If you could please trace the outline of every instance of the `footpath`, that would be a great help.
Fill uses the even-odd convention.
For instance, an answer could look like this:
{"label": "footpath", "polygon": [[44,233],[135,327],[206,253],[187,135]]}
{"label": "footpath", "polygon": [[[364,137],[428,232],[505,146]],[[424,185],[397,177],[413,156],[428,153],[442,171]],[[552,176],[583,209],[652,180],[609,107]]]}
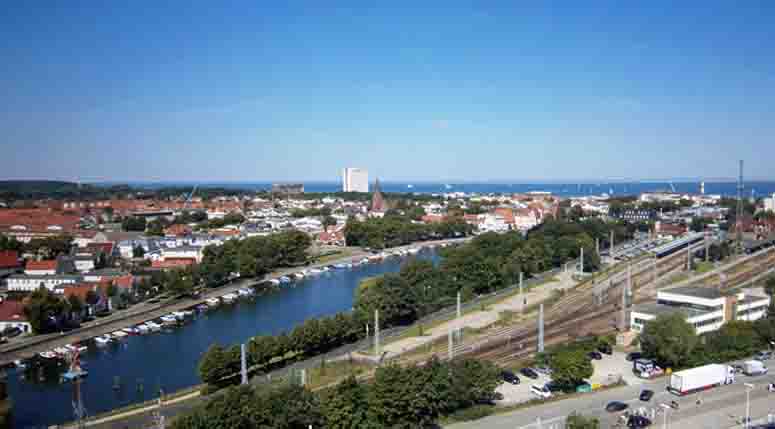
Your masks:
{"label": "footpath", "polygon": [[[545,282],[520,295],[518,292],[504,298],[496,303],[479,310],[471,311],[462,315],[459,319],[455,318],[430,328],[423,335],[404,338],[383,345],[380,350],[386,353],[385,358],[394,357],[428,344],[433,343],[448,336],[448,332],[463,328],[480,329],[493,325],[500,319],[503,312],[517,313],[527,310],[532,306],[549,299],[554,291],[570,289],[578,283],[572,278],[573,272],[568,271],[556,274]],[[525,312],[522,316],[528,316]]]}

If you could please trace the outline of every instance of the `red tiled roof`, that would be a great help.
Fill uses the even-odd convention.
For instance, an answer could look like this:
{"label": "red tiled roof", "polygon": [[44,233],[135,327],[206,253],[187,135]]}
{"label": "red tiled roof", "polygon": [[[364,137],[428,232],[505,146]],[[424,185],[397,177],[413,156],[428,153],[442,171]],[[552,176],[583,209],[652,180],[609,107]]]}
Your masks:
{"label": "red tiled roof", "polygon": [[183,236],[191,234],[191,228],[186,225],[179,224],[175,224],[165,229],[165,235],[174,236]]}
{"label": "red tiled roof", "polygon": [[434,215],[430,214],[432,215],[426,215],[422,216],[421,220],[426,223],[439,223],[445,220],[445,216],[441,215]]}
{"label": "red tiled roof", "polygon": [[57,260],[47,260],[39,261],[29,260],[26,265],[25,270],[29,271],[32,270],[36,271],[51,270],[56,270],[57,266]]}
{"label": "red tiled roof", "polygon": [[16,268],[21,266],[19,259],[18,252],[9,250],[7,251],[0,251],[0,269]]}
{"label": "red tiled roof", "polygon": [[179,268],[183,268],[195,264],[195,258],[167,258],[163,261],[153,261],[151,266],[158,269]]}
{"label": "red tiled roof", "polygon": [[7,301],[0,302],[0,321],[6,321],[23,322],[27,320],[23,312],[24,303],[17,301],[9,301],[5,300]]}
{"label": "red tiled roof", "polygon": [[85,301],[88,291],[97,289],[96,288],[95,284],[82,284],[68,285],[62,288],[61,289],[63,293],[65,298],[69,298],[71,295],[75,295],[79,297],[83,301]]}
{"label": "red tiled roof", "polygon": [[113,251],[114,244],[110,242],[103,243],[90,243],[85,247],[91,251],[99,253],[99,252],[103,253],[107,255],[111,255]]}

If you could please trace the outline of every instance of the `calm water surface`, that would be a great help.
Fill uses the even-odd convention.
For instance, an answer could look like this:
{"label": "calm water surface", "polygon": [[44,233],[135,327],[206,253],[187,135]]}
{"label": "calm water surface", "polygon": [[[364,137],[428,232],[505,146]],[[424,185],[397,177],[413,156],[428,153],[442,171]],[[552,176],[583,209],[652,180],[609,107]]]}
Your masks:
{"label": "calm water surface", "polygon": [[[364,265],[348,270],[338,270],[298,282],[292,287],[232,305],[226,305],[203,314],[183,327],[159,333],[129,337],[120,343],[99,348],[92,345],[82,357],[89,374],[82,385],[82,395],[85,407],[90,415],[156,397],[160,387],[168,393],[200,383],[196,367],[201,356],[212,343],[217,342],[226,345],[240,343],[257,334],[275,334],[290,330],[307,319],[329,315],[352,309],[354,291],[362,279],[384,273],[398,271],[405,258],[390,258],[380,263]],[[39,374],[28,371],[24,380],[18,370],[12,370],[8,376],[9,393],[14,404],[14,419],[16,428],[40,427],[72,420],[72,384],[58,384],[56,371],[43,372],[46,381],[39,381]],[[437,254],[431,250],[423,250],[417,257],[437,260]]]}

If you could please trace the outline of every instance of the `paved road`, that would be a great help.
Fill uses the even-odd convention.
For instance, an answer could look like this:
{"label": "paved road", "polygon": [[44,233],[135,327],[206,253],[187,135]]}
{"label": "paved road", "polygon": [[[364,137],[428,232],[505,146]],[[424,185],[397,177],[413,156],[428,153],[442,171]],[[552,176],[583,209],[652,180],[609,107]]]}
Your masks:
{"label": "paved road", "polygon": [[[680,404],[679,410],[671,410],[668,414],[668,428],[725,429],[735,427],[735,421],[745,415],[746,397],[746,388],[743,383],[753,383],[756,387],[750,392],[751,404],[751,415],[755,422],[764,420],[769,412],[775,414],[775,393],[767,393],[766,384],[775,381],[775,374],[761,377],[738,376],[735,384],[716,388],[709,391],[680,398],[665,391],[666,378],[653,381],[647,381],[641,386],[626,386],[579,396],[573,398],[518,410],[510,413],[489,417],[475,421],[445,426],[449,429],[563,429],[565,417],[574,411],[584,415],[600,417],[603,429],[611,426],[618,415],[605,412],[604,408],[607,403],[614,400],[627,402],[631,409],[643,406],[648,409],[659,408],[659,404],[677,400]],[[649,388],[657,393],[649,403],[639,401],[638,396],[641,390]],[[662,427],[665,415],[656,415],[655,427]],[[702,405],[695,404],[698,397],[702,399]]]}

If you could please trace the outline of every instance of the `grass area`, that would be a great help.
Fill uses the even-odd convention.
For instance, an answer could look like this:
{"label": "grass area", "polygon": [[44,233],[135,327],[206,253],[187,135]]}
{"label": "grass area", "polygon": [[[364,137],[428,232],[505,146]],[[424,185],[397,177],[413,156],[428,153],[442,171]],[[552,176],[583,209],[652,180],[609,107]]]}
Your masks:
{"label": "grass area", "polygon": [[702,261],[695,264],[694,268],[694,272],[698,274],[702,274],[711,271],[714,267],[713,263],[709,262]]}
{"label": "grass area", "polygon": [[318,263],[323,264],[349,257],[353,254],[353,249],[345,249],[338,251],[324,254],[317,257],[313,258],[312,263]]}
{"label": "grass area", "polygon": [[311,389],[328,385],[350,375],[358,375],[364,373],[373,368],[373,366],[362,362],[345,360],[338,360],[332,362],[321,360],[319,365],[312,368],[307,371],[307,387]]}

